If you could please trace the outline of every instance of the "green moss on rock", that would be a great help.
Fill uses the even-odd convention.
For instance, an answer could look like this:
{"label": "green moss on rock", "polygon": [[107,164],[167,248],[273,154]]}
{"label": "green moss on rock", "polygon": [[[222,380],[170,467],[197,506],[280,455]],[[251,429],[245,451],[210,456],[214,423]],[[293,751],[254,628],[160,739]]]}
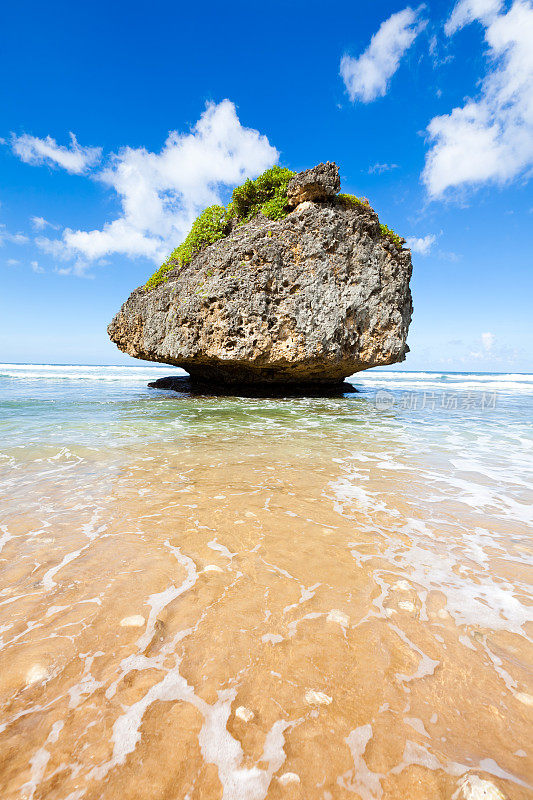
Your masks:
{"label": "green moss on rock", "polygon": [[345,205],[352,206],[358,206],[369,209],[371,208],[368,198],[360,198],[354,195],[342,193],[336,196],[340,202]]}
{"label": "green moss on rock", "polygon": [[[368,199],[364,198],[360,198],[354,195],[346,194],[339,194],[337,197],[340,202],[348,206],[357,206],[371,210],[372,210]],[[381,235],[386,238],[398,247],[401,248],[405,241],[404,239],[397,234],[384,223],[380,223]]]}
{"label": "green moss on rock", "polygon": [[253,181],[249,179],[241,186],[234,189],[231,202],[228,207],[228,215],[236,217],[242,222],[246,222],[261,212],[266,216],[272,219],[282,219],[288,212],[289,208],[287,202],[287,185],[295,173],[288,169],[277,166],[273,166]]}
{"label": "green moss on rock", "polygon": [[248,221],[259,213],[272,220],[280,220],[290,211],[287,202],[287,188],[289,181],[295,173],[287,168],[273,166],[253,181],[249,179],[241,186],[234,189],[231,201],[226,208],[217,204],[207,208],[195,221],[185,240],[173,251],[165,262],[151,277],[146,284],[146,289],[152,289],[168,280],[168,274],[174,268],[188,264],[196,253],[208,245],[227,236],[229,220],[234,219],[241,223]]}
{"label": "green moss on rock", "polygon": [[394,244],[398,247],[401,248],[405,240],[397,234],[384,223],[380,223],[380,227],[381,231],[383,237],[387,238]]}
{"label": "green moss on rock", "polygon": [[183,243],[174,249],[165,263],[154,273],[146,284],[146,288],[154,288],[167,280],[169,271],[178,266],[182,266],[190,262],[194,254],[206,246],[224,237],[228,220],[226,210],[223,206],[214,205],[204,210],[193,224],[189,233]]}
{"label": "green moss on rock", "polygon": [[277,195],[264,203],[261,207],[261,213],[268,218],[274,220],[278,220],[284,218],[288,212],[286,196],[277,196]]}
{"label": "green moss on rock", "polygon": [[[360,198],[354,195],[346,194],[338,194],[338,199],[341,203],[347,206],[357,206],[371,210],[372,210],[368,199],[364,198]],[[403,246],[405,240],[397,234],[384,223],[380,223],[381,235],[389,240],[399,248]]]}

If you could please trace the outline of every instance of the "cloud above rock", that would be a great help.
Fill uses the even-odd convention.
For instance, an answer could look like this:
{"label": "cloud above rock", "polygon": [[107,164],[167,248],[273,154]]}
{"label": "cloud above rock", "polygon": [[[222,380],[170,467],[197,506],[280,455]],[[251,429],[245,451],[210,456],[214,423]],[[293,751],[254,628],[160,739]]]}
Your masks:
{"label": "cloud above rock", "polygon": [[345,54],[341,60],[340,73],[352,102],[358,101],[368,103],[386,94],[390,80],[397,70],[403,56],[426,25],[426,21],[420,19],[420,11],[407,8],[392,15],[380,25],[379,29],[372,37],[370,43],[364,52],[356,58]]}
{"label": "cloud above rock", "polygon": [[406,246],[413,252],[422,255],[428,255],[432,248],[436,240],[436,236],[433,234],[429,234],[423,237],[408,237],[406,240]]}
{"label": "cloud above rock", "polygon": [[15,154],[23,161],[30,164],[39,165],[46,164],[53,166],[60,167],[73,174],[81,174],[86,172],[100,160],[102,151],[100,147],[84,147],[80,146],[74,134],[70,133],[71,144],[67,146],[58,145],[55,139],[49,136],[43,139],[27,134],[12,137],[12,148]]}
{"label": "cloud above rock", "polygon": [[445,24],[444,29],[447,36],[451,36],[458,30],[476,20],[489,24],[500,11],[502,6],[502,0],[461,0],[455,6],[449,18]]}

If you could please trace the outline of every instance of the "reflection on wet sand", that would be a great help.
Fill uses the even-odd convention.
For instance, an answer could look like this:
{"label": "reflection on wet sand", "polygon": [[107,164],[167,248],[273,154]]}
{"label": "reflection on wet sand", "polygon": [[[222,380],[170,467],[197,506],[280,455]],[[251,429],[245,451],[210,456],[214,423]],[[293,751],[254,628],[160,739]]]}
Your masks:
{"label": "reflection on wet sand", "polygon": [[520,468],[511,476],[480,474],[473,462],[451,466],[425,455],[408,458],[396,440],[361,449],[341,437],[269,436],[250,425],[249,435],[232,436],[222,431],[180,442],[151,443],[102,465],[102,456],[85,451],[26,451],[25,468],[6,473],[9,492],[0,527],[0,704],[0,797],[57,800],[200,798],[233,800],[269,798],[422,800],[533,797],[530,742],[533,698],[527,636],[533,621],[526,487],[520,485]]}

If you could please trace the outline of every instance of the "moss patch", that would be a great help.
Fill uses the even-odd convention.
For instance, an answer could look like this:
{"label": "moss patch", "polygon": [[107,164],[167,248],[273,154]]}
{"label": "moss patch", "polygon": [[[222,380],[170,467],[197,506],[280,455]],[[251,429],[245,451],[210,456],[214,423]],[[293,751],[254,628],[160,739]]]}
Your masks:
{"label": "moss patch", "polygon": [[381,232],[383,237],[387,238],[399,248],[401,248],[405,240],[383,223],[381,223],[380,226]]}
{"label": "moss patch", "polygon": [[146,289],[152,289],[168,280],[168,274],[171,270],[189,263],[195,254],[208,245],[226,236],[229,228],[229,222],[233,219],[240,223],[247,222],[259,213],[272,220],[280,220],[290,211],[287,202],[287,188],[289,181],[295,173],[287,168],[273,166],[253,181],[249,179],[242,185],[234,189],[231,201],[226,208],[216,205],[207,208],[195,221],[185,240],[173,251],[165,262],[151,277],[146,284]]}
{"label": "moss patch", "polygon": [[167,260],[151,277],[146,284],[146,288],[154,288],[168,279],[168,272],[177,266],[182,266],[190,262],[194,254],[206,246],[224,237],[227,221],[226,209],[222,206],[216,205],[206,208],[195,221],[184,242],[174,249]]}
{"label": "moss patch", "polygon": [[354,195],[348,194],[340,194],[336,196],[340,202],[344,205],[351,206],[357,206],[368,209],[372,209],[371,208],[368,198],[360,198]]}
{"label": "moss patch", "polygon": [[245,222],[251,219],[260,212],[271,219],[281,219],[288,213],[287,194],[288,183],[295,173],[288,169],[277,166],[273,166],[253,181],[249,179],[241,186],[234,189],[231,202],[228,207],[228,216],[237,217],[239,221]]}
{"label": "moss patch", "polygon": [[[360,198],[354,195],[346,194],[339,194],[337,197],[340,202],[346,206],[356,206],[372,210],[368,199],[364,198]],[[397,234],[384,223],[380,223],[381,235],[389,240],[399,248],[401,248],[405,240]]]}

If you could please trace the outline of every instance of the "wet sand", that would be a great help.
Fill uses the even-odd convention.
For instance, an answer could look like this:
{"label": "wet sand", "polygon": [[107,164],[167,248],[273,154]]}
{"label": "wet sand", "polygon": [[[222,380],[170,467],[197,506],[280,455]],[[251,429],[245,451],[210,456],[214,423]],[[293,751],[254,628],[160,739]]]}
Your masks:
{"label": "wet sand", "polygon": [[[370,440],[367,428],[342,430],[344,410],[335,408],[340,427],[334,434],[311,412],[306,430],[297,430],[285,420],[257,420],[252,413],[235,428],[223,426],[200,435],[192,424],[188,434],[103,455],[99,448],[26,446],[24,455],[6,452],[2,465],[5,493],[0,531],[0,797],[4,800],[162,800],[300,798],[307,800],[433,800],[468,797],[465,779],[477,775],[511,800],[533,798],[531,639],[533,618],[529,484],[518,464],[510,476],[465,454],[413,445],[401,427]],[[203,414],[200,403],[189,413]]]}

